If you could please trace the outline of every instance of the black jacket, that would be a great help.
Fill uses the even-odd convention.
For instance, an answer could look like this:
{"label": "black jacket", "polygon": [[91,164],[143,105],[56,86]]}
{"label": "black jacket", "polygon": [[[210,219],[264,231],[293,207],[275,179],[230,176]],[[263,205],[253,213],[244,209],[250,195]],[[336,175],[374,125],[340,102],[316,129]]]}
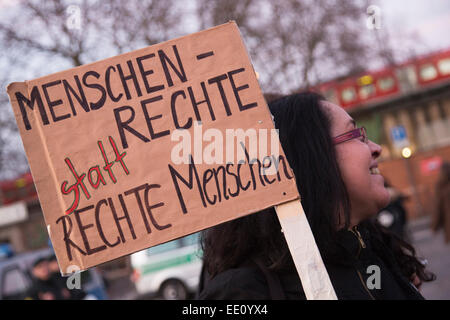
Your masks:
{"label": "black jacket", "polygon": [[[341,234],[341,242],[350,253],[354,256],[354,260],[344,264],[325,264],[337,296],[339,300],[354,299],[359,300],[372,299],[376,300],[383,299],[393,300],[406,299],[423,300],[422,296],[410,282],[400,272],[397,266],[385,261],[376,254],[372,247],[368,231],[360,230],[362,242],[356,233],[345,231]],[[207,277],[201,283],[198,298],[210,300],[221,299],[242,300],[251,299],[260,300],[277,299],[300,300],[306,299],[299,277],[295,269],[288,273],[277,273],[270,271],[260,262],[255,261],[247,261],[240,267],[228,270],[211,279]],[[370,284],[377,284],[373,280],[374,271],[366,269],[372,265],[379,267],[380,280],[378,289]]]}
{"label": "black jacket", "polygon": [[27,296],[31,299],[36,300],[42,300],[44,295],[46,294],[50,296],[52,300],[63,300],[64,298],[61,288],[53,282],[51,278],[47,280],[43,280],[35,278],[29,291]]}
{"label": "black jacket", "polygon": [[[406,237],[405,230],[407,215],[406,211],[403,205],[405,197],[398,197],[391,201],[388,206],[383,209],[377,214],[377,218],[380,224],[381,224],[389,230],[399,236],[400,238],[405,239]],[[387,216],[391,218],[383,221],[383,216]]]}
{"label": "black jacket", "polygon": [[66,291],[69,295],[70,296],[65,296],[64,299],[77,300],[81,300],[85,298],[86,297],[86,293],[80,288],[81,289],[72,288],[74,289],[68,289],[67,284],[67,279],[69,278],[63,277],[61,276],[59,272],[56,272],[51,274],[51,276],[50,280],[54,285],[54,286],[59,288],[61,292]]}

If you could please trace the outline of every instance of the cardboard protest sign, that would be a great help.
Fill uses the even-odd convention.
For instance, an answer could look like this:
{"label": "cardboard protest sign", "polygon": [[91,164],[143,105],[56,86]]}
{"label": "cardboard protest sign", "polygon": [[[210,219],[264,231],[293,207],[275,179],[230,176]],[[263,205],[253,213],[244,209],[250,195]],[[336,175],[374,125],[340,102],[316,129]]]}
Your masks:
{"label": "cardboard protest sign", "polygon": [[[63,274],[74,264],[82,270],[113,259],[291,200],[299,198],[293,175],[276,136],[274,141],[272,120],[238,29],[235,23],[231,22],[208,30],[33,80],[9,84],[8,91],[26,151],[50,236]],[[256,153],[251,147],[256,142],[258,146]]]}

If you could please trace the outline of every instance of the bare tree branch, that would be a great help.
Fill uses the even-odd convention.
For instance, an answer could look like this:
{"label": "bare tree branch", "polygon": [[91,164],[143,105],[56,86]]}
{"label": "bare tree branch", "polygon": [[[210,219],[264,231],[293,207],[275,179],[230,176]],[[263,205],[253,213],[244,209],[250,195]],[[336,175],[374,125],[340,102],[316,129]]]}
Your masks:
{"label": "bare tree branch", "polygon": [[[130,0],[126,1],[114,0],[101,1],[97,0],[80,0],[76,2],[67,0],[22,0],[7,8],[8,14],[3,14],[0,20],[0,66],[2,70],[0,77],[0,85],[2,89],[0,96],[0,179],[17,175],[28,169],[23,148],[14,117],[6,93],[6,84],[13,81],[25,81],[24,74],[28,77],[37,77],[71,66],[77,66],[160,42],[179,35],[183,31],[180,7],[175,0]],[[68,21],[71,13],[67,9],[72,5],[77,5],[79,16],[80,28],[69,26]],[[42,65],[41,61],[48,61],[47,65]]]}

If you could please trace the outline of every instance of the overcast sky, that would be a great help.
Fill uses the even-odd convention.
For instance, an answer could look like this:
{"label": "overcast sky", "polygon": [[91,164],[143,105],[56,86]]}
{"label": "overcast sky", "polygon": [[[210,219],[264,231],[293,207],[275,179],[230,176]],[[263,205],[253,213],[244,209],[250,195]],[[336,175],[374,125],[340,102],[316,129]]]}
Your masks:
{"label": "overcast sky", "polygon": [[381,10],[382,26],[388,28],[391,34],[396,38],[401,37],[407,34],[412,35],[417,34],[422,42],[417,44],[418,51],[435,50],[450,48],[450,0],[379,0],[379,6]]}
{"label": "overcast sky", "polygon": [[[374,0],[373,3],[378,5],[381,10],[382,28],[387,28],[394,39],[401,39],[407,36],[411,37],[416,35],[421,41],[417,45],[417,50],[421,52],[441,49],[450,48],[450,0]],[[6,8],[18,1],[16,0],[0,0],[0,8]],[[78,1],[74,0],[75,4]]]}

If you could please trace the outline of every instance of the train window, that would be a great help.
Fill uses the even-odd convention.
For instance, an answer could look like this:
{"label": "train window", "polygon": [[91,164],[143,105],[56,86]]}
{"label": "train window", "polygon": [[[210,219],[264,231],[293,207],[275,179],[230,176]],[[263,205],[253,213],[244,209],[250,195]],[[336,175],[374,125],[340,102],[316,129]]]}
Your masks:
{"label": "train window", "polygon": [[379,87],[381,91],[387,91],[392,89],[394,85],[394,80],[393,78],[389,76],[390,77],[384,77],[379,79],[378,82],[378,87]]}
{"label": "train window", "polygon": [[336,96],[336,91],[333,89],[329,89],[324,92],[324,97],[325,95],[326,100],[336,104],[338,104],[338,100]]}
{"label": "train window", "polygon": [[441,60],[438,62],[438,67],[439,71],[442,75],[446,75],[450,74],[450,58],[446,58]]}
{"label": "train window", "polygon": [[356,99],[356,93],[354,88],[353,87],[349,87],[343,90],[342,91],[342,98],[344,102],[350,102]]}
{"label": "train window", "polygon": [[181,244],[181,240],[177,239],[176,239],[153,247],[146,250],[147,254],[147,255],[151,256],[152,255],[162,253],[179,248]]}
{"label": "train window", "polygon": [[375,95],[375,86],[371,84],[370,85],[366,85],[360,88],[359,91],[359,95],[361,99],[366,99],[370,97]]}
{"label": "train window", "polygon": [[435,67],[431,64],[425,64],[420,67],[420,75],[421,79],[426,81],[429,80],[436,78],[437,74],[437,71]]}
{"label": "train window", "polygon": [[408,66],[397,69],[396,70],[396,74],[399,81],[400,89],[403,92],[409,92],[415,89],[417,85],[418,79],[418,74],[416,74],[416,71],[414,66]]}

